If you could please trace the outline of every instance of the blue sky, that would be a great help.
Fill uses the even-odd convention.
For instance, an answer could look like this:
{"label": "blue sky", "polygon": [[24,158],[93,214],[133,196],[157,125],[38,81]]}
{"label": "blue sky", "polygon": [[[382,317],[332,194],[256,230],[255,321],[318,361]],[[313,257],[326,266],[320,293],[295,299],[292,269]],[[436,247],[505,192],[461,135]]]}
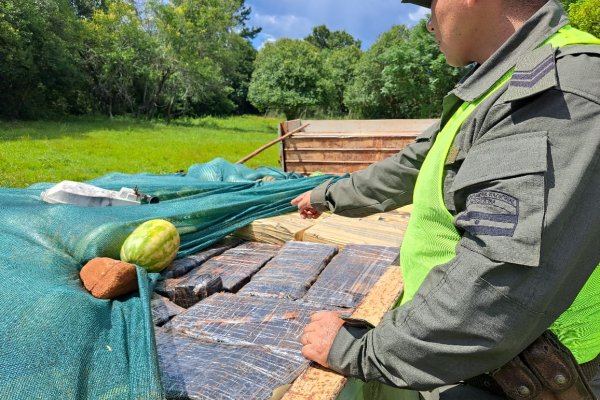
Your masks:
{"label": "blue sky", "polygon": [[424,17],[429,10],[410,4],[403,3],[399,0],[246,0],[246,4],[252,8],[251,19],[247,25],[263,27],[262,33],[254,40],[255,47],[259,47],[265,42],[284,37],[298,39],[306,37],[312,30],[314,26],[325,24],[330,30],[344,30],[363,42],[363,49],[367,49],[377,38],[380,34],[390,29],[393,25],[402,24],[412,26],[420,19]]}

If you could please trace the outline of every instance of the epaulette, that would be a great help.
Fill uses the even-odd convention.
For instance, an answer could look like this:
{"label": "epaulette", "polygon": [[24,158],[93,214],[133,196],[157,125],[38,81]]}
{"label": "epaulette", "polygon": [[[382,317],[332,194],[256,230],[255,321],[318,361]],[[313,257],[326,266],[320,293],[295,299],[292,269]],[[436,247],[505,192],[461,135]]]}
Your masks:
{"label": "epaulette", "polygon": [[545,91],[558,85],[556,73],[556,50],[549,45],[546,45],[536,49],[524,57],[516,64],[514,72],[508,86],[507,90],[502,97],[502,101],[508,102],[529,97]]}
{"label": "epaulette", "polygon": [[578,54],[600,54],[600,45],[594,44],[577,44],[575,45],[571,45],[560,48],[557,53],[556,58],[559,59],[566,56]]}

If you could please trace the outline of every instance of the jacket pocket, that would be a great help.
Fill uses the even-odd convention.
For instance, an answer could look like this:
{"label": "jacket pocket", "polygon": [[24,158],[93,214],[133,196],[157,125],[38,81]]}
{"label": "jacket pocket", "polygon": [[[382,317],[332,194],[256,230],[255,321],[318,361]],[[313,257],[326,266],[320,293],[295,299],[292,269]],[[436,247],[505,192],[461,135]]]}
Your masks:
{"label": "jacket pocket", "polygon": [[545,172],[547,168],[547,132],[538,132],[524,133],[490,140],[473,146],[468,153],[455,177],[450,191],[455,192],[469,186],[488,181],[521,175],[541,173]]}
{"label": "jacket pocket", "polygon": [[542,230],[545,212],[545,175],[548,165],[548,145],[547,132],[529,132],[489,140],[475,144],[468,153],[456,175],[450,189],[453,195],[457,213],[453,223],[463,233],[462,246],[479,253],[494,261],[514,263],[529,266],[539,266]]}

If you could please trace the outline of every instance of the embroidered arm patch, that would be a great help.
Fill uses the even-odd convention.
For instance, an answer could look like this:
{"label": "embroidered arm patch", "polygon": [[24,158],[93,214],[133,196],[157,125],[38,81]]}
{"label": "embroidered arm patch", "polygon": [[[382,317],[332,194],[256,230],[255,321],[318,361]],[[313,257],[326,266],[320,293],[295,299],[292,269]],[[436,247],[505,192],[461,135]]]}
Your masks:
{"label": "embroidered arm patch", "polygon": [[494,236],[513,237],[519,221],[519,199],[502,192],[486,190],[472,194],[467,197],[466,206],[468,211],[460,215],[456,220],[456,225],[475,236]]}

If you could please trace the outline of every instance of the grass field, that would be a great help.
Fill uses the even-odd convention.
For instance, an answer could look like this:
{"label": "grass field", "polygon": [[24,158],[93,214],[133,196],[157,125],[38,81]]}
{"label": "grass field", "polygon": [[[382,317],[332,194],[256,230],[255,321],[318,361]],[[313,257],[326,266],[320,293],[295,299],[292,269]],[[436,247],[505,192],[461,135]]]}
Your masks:
{"label": "grass field", "polygon": [[[276,138],[279,119],[249,116],[219,119],[211,117],[167,123],[141,121],[125,118],[110,119],[106,118],[70,118],[64,121],[26,122],[0,122],[0,187],[24,187],[37,182],[55,182],[66,180],[84,181],[112,172],[137,173],[141,172],[162,173],[173,173],[179,170],[186,170],[191,164],[207,162],[218,156],[235,162],[262,145]],[[277,144],[245,164],[253,168],[261,165],[278,167],[279,149]]]}

